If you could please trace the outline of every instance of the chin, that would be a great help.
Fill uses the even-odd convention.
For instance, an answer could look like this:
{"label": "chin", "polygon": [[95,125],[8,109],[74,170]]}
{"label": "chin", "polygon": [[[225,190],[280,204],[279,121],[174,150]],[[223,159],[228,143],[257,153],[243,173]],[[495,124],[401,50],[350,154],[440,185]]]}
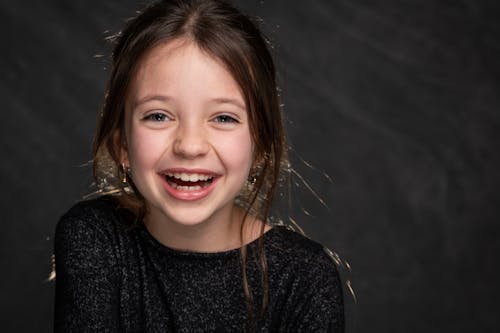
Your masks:
{"label": "chin", "polygon": [[189,227],[194,227],[202,225],[203,223],[207,221],[207,219],[201,217],[199,218],[191,216],[181,216],[177,217],[169,217],[169,220],[173,223],[180,226]]}
{"label": "chin", "polygon": [[166,221],[179,226],[191,227],[195,227],[203,224],[211,220],[214,216],[215,212],[212,213],[203,211],[203,208],[197,207],[184,208],[182,207],[175,207],[171,208],[161,210],[161,213],[164,217]]}

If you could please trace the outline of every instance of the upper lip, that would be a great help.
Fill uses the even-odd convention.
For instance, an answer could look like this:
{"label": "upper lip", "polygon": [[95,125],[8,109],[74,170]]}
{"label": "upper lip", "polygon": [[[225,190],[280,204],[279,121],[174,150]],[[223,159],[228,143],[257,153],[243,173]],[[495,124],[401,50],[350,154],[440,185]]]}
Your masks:
{"label": "upper lip", "polygon": [[175,173],[196,174],[206,175],[208,176],[215,177],[219,175],[217,173],[210,170],[198,168],[189,169],[187,168],[170,168],[164,170],[160,172],[160,174],[165,175]]}

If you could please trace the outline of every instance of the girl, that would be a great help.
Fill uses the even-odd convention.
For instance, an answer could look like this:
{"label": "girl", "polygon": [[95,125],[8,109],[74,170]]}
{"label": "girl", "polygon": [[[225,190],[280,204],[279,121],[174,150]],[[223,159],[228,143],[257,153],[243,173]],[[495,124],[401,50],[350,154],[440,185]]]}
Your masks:
{"label": "girl", "polygon": [[229,4],[216,0],[167,0],[149,6],[126,26],[116,39],[111,73],[93,145],[94,171],[102,196],[76,204],[58,223],[55,236],[56,292],[55,330],[63,332],[87,331],[154,332],[232,332],[253,331],[276,332],[342,332],[344,323],[341,285],[335,265],[320,245],[282,226],[272,226],[267,216],[277,188],[289,170],[273,62],[264,39],[255,25]]}

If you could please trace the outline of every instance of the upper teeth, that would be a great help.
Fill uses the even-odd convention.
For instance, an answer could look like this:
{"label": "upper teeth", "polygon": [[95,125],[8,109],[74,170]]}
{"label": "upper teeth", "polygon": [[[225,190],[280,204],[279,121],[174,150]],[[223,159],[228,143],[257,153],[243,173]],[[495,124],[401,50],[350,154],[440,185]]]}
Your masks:
{"label": "upper teeth", "polygon": [[194,174],[180,173],[167,173],[168,176],[171,177],[185,181],[195,182],[202,181],[206,181],[212,178],[212,176],[200,174],[192,173]]}

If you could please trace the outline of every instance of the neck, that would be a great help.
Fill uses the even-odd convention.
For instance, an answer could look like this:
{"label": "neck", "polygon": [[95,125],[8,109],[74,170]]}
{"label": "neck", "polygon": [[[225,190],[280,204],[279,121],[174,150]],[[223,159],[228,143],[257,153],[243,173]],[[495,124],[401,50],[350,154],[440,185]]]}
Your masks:
{"label": "neck", "polygon": [[[242,239],[241,227],[243,220],[244,214],[243,210],[235,206],[223,216],[193,225],[186,225],[170,221],[164,217],[154,216],[151,214],[146,217],[144,222],[148,230],[159,242],[168,247],[173,249],[197,252],[220,252],[238,248],[256,239],[260,234],[261,221],[251,216],[247,216],[244,224],[243,235]],[[265,231],[271,228],[266,225]]]}

